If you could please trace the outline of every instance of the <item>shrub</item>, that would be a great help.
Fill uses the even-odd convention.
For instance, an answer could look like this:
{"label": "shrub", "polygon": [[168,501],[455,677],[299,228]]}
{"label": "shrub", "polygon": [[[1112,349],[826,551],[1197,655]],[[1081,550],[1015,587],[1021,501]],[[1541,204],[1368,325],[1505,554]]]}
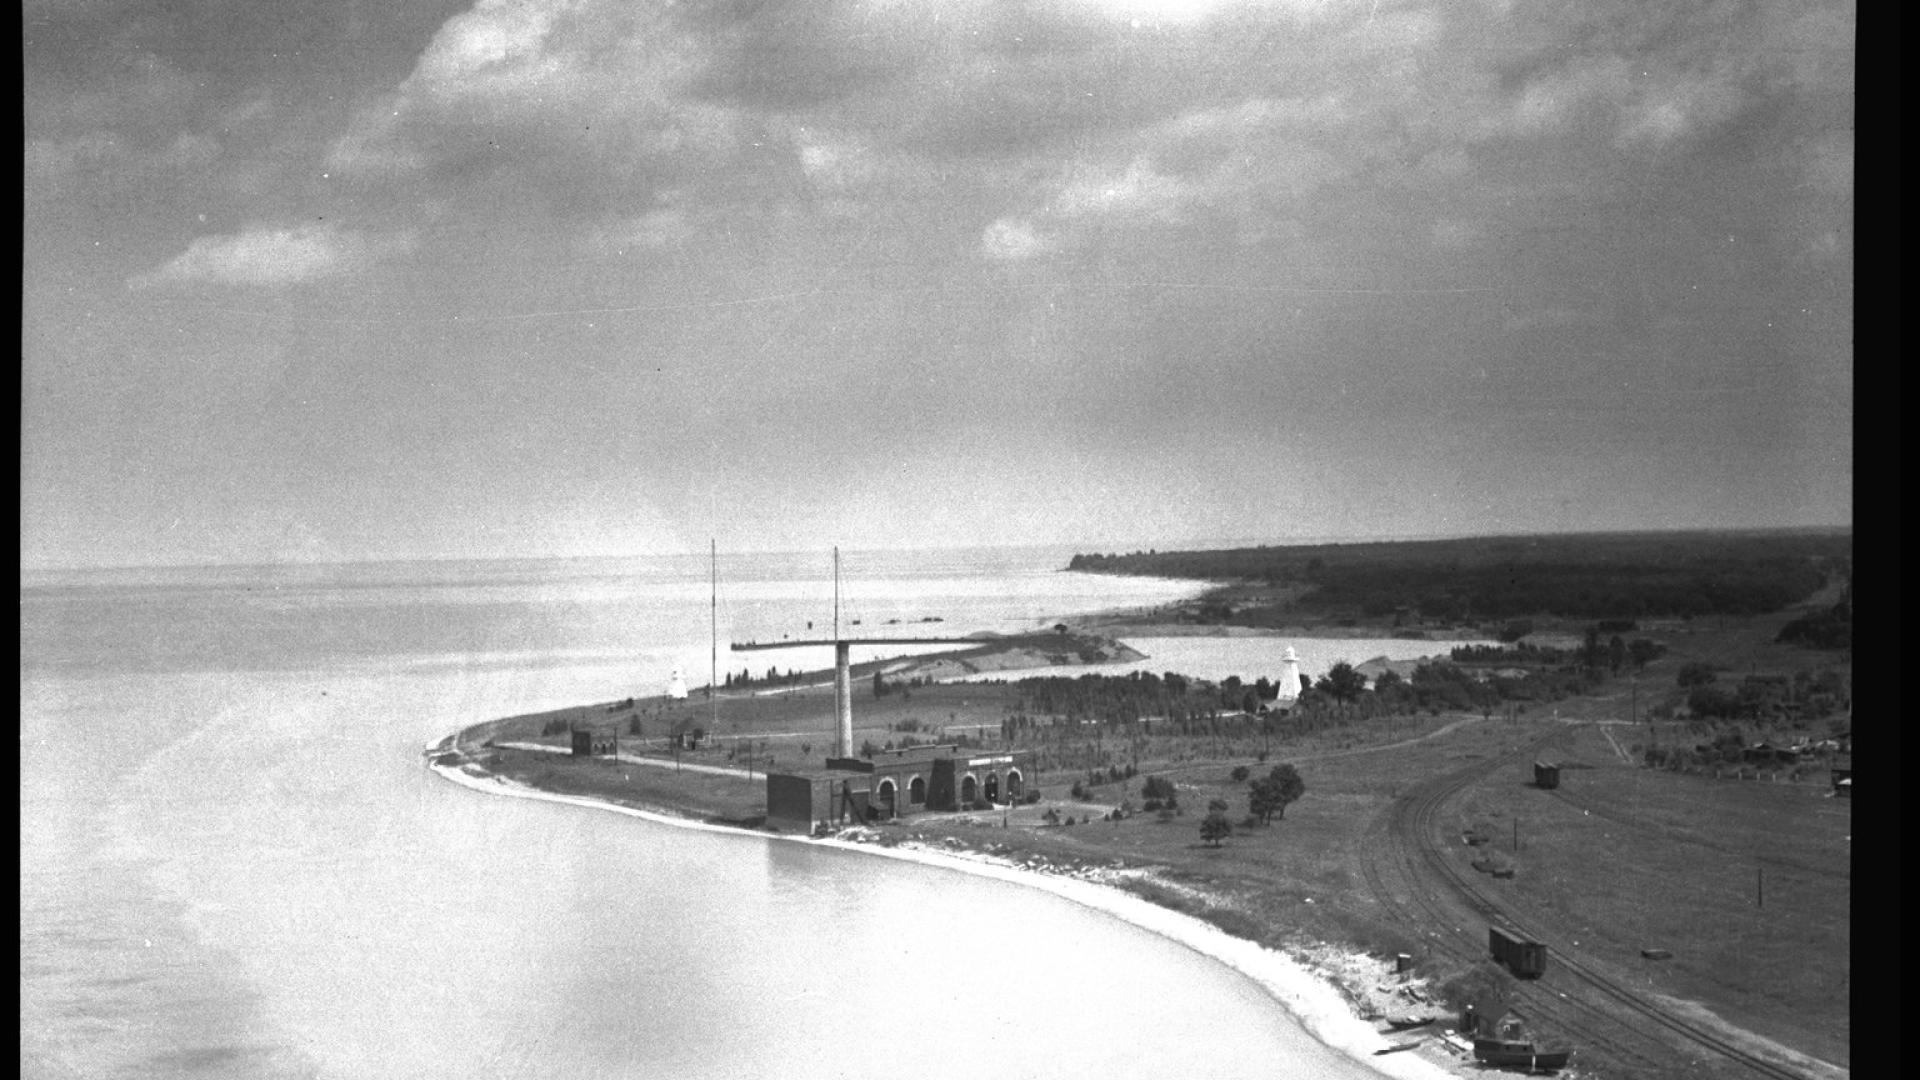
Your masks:
{"label": "shrub", "polygon": [[1677,674],[1676,681],[1679,686],[1687,688],[1699,687],[1714,682],[1716,678],[1716,671],[1713,665],[1702,661],[1695,661],[1682,665]]}
{"label": "shrub", "polygon": [[1231,778],[1234,782],[1245,782],[1252,772],[1248,766],[1242,765],[1234,767],[1230,774]]}
{"label": "shrub", "polygon": [[1041,792],[1036,788],[1027,791],[1023,799],[1026,804],[1034,804],[1039,802],[1041,798]]}
{"label": "shrub", "polygon": [[1070,794],[1073,799],[1083,801],[1088,797],[1085,785],[1081,781],[1076,781],[1070,790]]}
{"label": "shrub", "polygon": [[1480,1015],[1492,1018],[1502,1015],[1510,1002],[1514,985],[1513,978],[1505,969],[1490,961],[1482,961],[1473,967],[1442,982],[1437,989],[1440,999],[1455,1011],[1461,1011],[1470,1003]]}
{"label": "shrub", "polygon": [[1143,808],[1148,813],[1162,811],[1165,805],[1162,800],[1155,798],[1149,798],[1144,801]]}

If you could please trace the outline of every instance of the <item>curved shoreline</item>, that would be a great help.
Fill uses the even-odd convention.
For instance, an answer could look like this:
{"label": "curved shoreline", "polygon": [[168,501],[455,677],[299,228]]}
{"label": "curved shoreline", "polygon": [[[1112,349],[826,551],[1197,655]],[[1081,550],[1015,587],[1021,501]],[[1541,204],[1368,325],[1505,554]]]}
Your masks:
{"label": "curved shoreline", "polygon": [[1209,923],[1106,884],[1073,877],[1039,873],[977,853],[969,856],[917,846],[882,846],[839,839],[780,834],[696,820],[663,811],[621,805],[587,797],[548,792],[488,774],[479,775],[434,759],[441,754],[465,754],[459,748],[459,731],[424,747],[428,768],[451,783],[483,793],[605,810],[669,826],[775,841],[801,843],[880,856],[1040,890],[1172,941],[1222,964],[1254,982],[1311,1037],[1370,1072],[1400,1080],[1454,1080],[1459,1074],[1437,1060],[1411,1053],[1380,1055],[1391,1045],[1379,1030],[1357,1015],[1336,984],[1287,955],[1230,934]]}

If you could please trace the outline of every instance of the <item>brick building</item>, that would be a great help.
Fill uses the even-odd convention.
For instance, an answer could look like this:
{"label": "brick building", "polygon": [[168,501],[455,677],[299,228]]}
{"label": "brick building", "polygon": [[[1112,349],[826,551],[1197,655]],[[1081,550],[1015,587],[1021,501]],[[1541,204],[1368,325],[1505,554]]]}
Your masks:
{"label": "brick building", "polygon": [[972,807],[980,800],[1003,806],[1021,799],[1034,784],[1037,774],[1032,750],[966,750],[942,744],[879,752],[872,758],[829,758],[823,768],[767,775],[768,825],[810,828],[817,822],[844,823],[891,819],[925,811],[954,811]]}

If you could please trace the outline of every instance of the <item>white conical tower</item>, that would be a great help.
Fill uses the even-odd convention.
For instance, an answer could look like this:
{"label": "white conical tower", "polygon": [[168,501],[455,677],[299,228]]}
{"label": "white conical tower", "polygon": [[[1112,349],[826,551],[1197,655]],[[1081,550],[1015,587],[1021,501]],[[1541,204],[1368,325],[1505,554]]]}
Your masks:
{"label": "white conical tower", "polygon": [[688,696],[688,690],[681,668],[675,667],[672,672],[667,689],[667,696],[673,700],[685,700]]}
{"label": "white conical tower", "polygon": [[1298,698],[1301,687],[1299,662],[1295,649],[1289,645],[1283,654],[1281,672],[1278,683],[1277,701],[1292,701]]}

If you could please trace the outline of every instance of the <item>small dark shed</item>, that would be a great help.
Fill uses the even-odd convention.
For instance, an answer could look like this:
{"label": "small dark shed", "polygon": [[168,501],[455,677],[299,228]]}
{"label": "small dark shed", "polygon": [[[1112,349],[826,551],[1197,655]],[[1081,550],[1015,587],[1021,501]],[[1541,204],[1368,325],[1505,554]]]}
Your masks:
{"label": "small dark shed", "polygon": [[1537,761],[1533,764],[1535,785],[1543,789],[1553,789],[1558,787],[1560,776],[1560,768],[1558,764]]}
{"label": "small dark shed", "polygon": [[707,734],[705,730],[694,720],[689,718],[681,720],[671,725],[669,730],[670,742],[682,749],[693,750],[699,749]]}

